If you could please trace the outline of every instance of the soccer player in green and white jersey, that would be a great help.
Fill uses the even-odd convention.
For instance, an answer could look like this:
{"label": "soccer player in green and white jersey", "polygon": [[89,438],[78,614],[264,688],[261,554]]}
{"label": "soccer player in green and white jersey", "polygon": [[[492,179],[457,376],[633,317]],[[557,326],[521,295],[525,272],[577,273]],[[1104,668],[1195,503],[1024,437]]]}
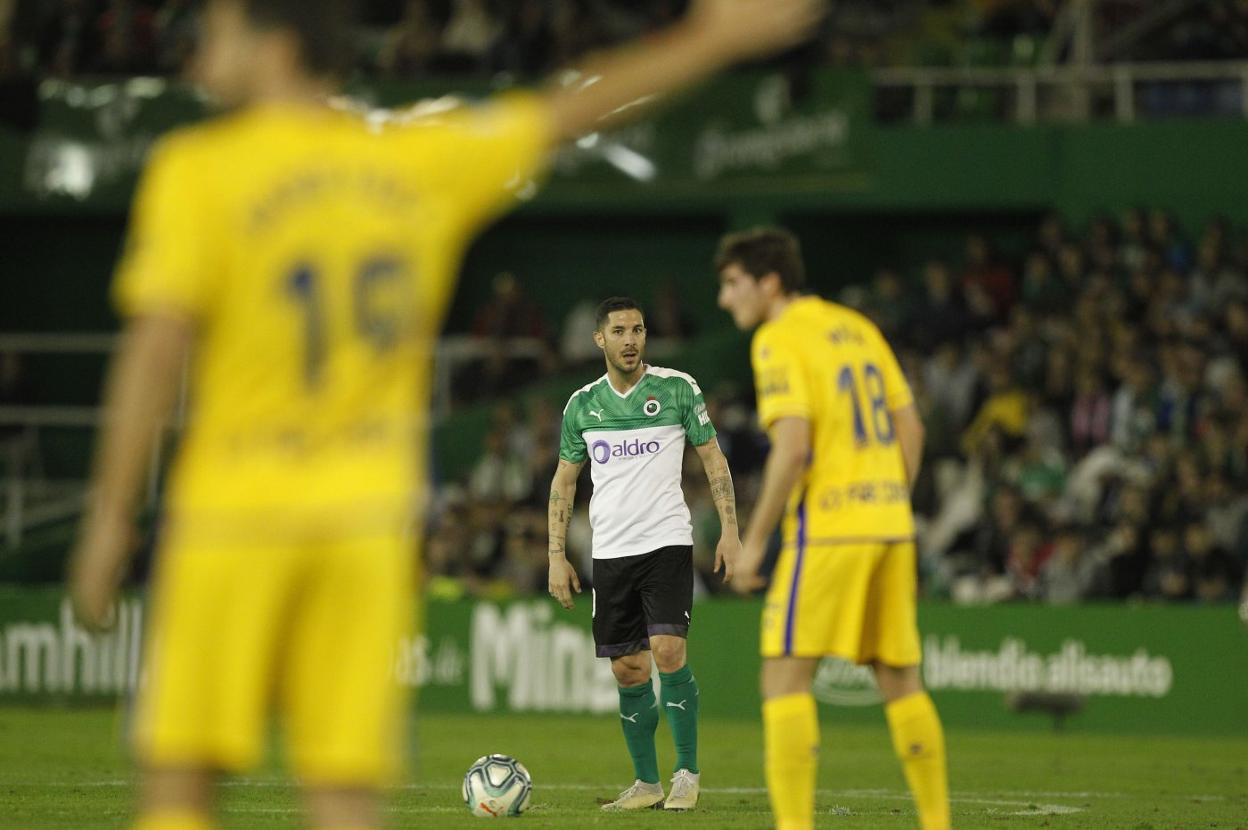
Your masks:
{"label": "soccer player in green and white jersey", "polygon": [[[646,333],[642,312],[632,299],[611,297],[599,306],[594,340],[605,356],[607,374],[573,393],[564,411],[559,464],[552,483],[549,506],[549,592],[567,609],[573,608],[572,592],[582,590],[575,569],[566,559],[565,546],[578,473],[589,460],[594,490],[590,506],[593,564],[593,630],[598,657],[608,657],[619,686],[621,724],[635,771],[635,782],[603,810],[651,809],[661,802],[666,810],[688,810],[696,805],[699,789],[697,754],[698,687],[686,659],[686,639],[691,621],[693,582],[691,518],[680,486],[686,441],[696,448],[706,471],[722,528],[714,565],[730,579],[740,550],[733,481],[697,382],[685,373],[643,363]],[[659,780],[655,743],[660,704],[667,717],[678,753],[667,800]],[[651,682],[651,655],[660,672],[661,697],[656,700]]]}

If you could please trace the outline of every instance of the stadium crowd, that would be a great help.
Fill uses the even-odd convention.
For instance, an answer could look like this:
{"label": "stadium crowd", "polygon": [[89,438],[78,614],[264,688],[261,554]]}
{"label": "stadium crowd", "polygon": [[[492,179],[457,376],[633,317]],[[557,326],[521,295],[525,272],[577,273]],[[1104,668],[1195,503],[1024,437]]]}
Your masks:
{"label": "stadium crowd", "polygon": [[[368,73],[395,76],[506,73],[527,78],[542,74],[593,48],[644,35],[679,16],[687,0],[364,0],[359,35],[360,69]],[[1066,4],[1063,0],[836,0],[819,43],[799,51],[800,62],[840,66],[1012,63],[1036,61],[1043,41],[1054,29]],[[0,78],[14,74],[64,77],[144,73],[174,74],[181,70],[194,42],[196,0],[0,0]],[[1125,52],[1100,57],[1111,60],[1219,60],[1248,58],[1248,4],[1240,0],[1212,0],[1179,10],[1151,35],[1135,40]],[[1146,0],[1117,0],[1098,4],[1096,29],[1113,33],[1149,15],[1152,4]]]}
{"label": "stadium crowd", "polygon": [[[1248,247],[1223,220],[1210,222],[1192,242],[1162,210],[1130,210],[1119,221],[1098,217],[1077,237],[1055,215],[1044,218],[1019,259],[1001,255],[985,235],[970,233],[961,262],[930,260],[912,280],[893,266],[881,268],[869,283],[846,288],[839,298],[874,318],[896,347],[928,427],[927,461],[915,495],[925,592],[967,602],[1030,600],[1063,603],[1091,599],[1222,602],[1238,596],[1248,558]],[[546,493],[557,457],[560,402],[537,399],[523,412],[510,400],[497,406],[478,463],[466,479],[439,488],[427,557],[441,590],[490,594],[527,593],[545,586]],[[755,430],[749,388],[708,389],[708,405],[735,475],[742,514],[747,514],[758,484],[765,439]],[[695,556],[704,590],[720,590],[709,569],[718,526],[700,466],[691,453],[686,462],[686,491],[695,527]],[[588,566],[589,531],[584,509],[579,511],[568,538],[571,556]],[[581,503],[588,499],[588,482],[577,491]]]}

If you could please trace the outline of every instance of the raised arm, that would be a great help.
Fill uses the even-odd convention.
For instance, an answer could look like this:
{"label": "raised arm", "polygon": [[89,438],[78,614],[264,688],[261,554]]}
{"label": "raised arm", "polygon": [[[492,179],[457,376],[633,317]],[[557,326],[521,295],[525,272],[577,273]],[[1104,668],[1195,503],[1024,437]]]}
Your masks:
{"label": "raised arm", "polygon": [[584,462],[575,463],[560,459],[551,485],[548,510],[548,553],[549,563],[548,592],[567,610],[574,606],[572,592],[580,593],[581,588],[575,568],[566,558],[566,541],[579,474]]}
{"label": "raised arm", "polygon": [[721,534],[717,547],[714,568],[716,572],[723,566],[725,583],[732,579],[741,550],[738,527],[733,479],[726,459],[715,438],[695,448],[703,464],[720,522]]}
{"label": "raised arm", "polygon": [[557,142],[574,139],[588,133],[617,126],[638,116],[654,100],[683,89],[739,61],[774,53],[807,37],[823,13],[824,0],[696,0],[683,20],[655,36],[593,57],[575,69],[576,79],[568,84],[566,71],[547,94]]}
{"label": "raised arm", "polygon": [[809,460],[811,444],[810,422],[804,418],[786,417],[776,420],[769,431],[771,446],[765,465],[759,498],[752,512],[744,540],[740,571],[736,583],[739,589],[747,591],[761,587],[762,581],[758,574],[768,540],[782,517],[792,490],[797,484]]}

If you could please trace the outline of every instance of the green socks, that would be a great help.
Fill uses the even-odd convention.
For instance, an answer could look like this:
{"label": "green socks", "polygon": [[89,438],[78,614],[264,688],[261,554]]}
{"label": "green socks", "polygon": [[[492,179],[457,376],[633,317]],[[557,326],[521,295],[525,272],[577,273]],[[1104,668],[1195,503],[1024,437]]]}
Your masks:
{"label": "green socks", "polygon": [[656,700],[651,683],[647,683],[633,687],[619,687],[619,696],[621,723],[627,747],[632,758],[637,779],[649,783],[658,783],[659,777],[655,741],[655,734],[659,720]]}
{"label": "green socks", "polygon": [[695,774],[699,772],[697,761],[697,724],[699,693],[697,684],[690,667],[687,665],[672,673],[660,673],[661,701],[673,736],[677,754],[676,769],[686,769]]}

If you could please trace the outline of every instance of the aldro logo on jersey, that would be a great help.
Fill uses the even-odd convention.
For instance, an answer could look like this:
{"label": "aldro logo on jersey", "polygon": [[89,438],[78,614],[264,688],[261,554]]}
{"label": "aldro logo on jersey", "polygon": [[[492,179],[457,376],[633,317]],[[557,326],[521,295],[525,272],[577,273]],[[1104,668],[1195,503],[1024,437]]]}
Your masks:
{"label": "aldro logo on jersey", "polygon": [[590,450],[595,461],[600,464],[606,464],[613,459],[619,459],[628,460],[653,454],[659,452],[661,445],[658,440],[644,441],[637,439],[630,441],[624,441],[613,444],[603,440],[597,440],[591,446]]}

